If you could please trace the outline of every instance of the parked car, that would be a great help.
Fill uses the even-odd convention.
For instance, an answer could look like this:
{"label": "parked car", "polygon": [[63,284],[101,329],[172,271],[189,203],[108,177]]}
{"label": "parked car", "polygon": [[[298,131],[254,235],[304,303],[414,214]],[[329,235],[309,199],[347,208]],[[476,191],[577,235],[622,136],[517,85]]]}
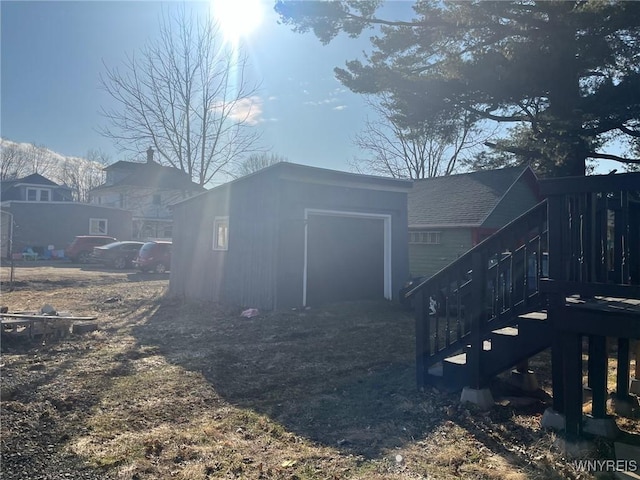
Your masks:
{"label": "parked car", "polygon": [[134,263],[140,271],[145,272],[150,271],[154,271],[158,273],[163,273],[170,269],[171,261],[171,252],[172,242],[168,241],[152,241],[144,244],[140,250],[137,258]]}
{"label": "parked car", "polygon": [[64,250],[65,257],[74,262],[86,263],[90,261],[93,250],[96,247],[108,244],[116,241],[116,238],[110,236],[94,235],[83,235],[81,236],[76,236],[70,245]]}
{"label": "parked car", "polygon": [[112,266],[119,269],[129,268],[133,268],[133,262],[137,257],[139,251],[144,244],[143,242],[135,241],[117,241],[103,246],[95,247],[93,253],[93,260],[98,263],[108,266]]}

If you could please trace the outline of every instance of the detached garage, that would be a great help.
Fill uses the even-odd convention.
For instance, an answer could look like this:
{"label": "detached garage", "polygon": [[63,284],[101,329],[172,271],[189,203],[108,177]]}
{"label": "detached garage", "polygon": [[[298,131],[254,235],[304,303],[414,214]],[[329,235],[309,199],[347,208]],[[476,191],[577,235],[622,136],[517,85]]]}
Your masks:
{"label": "detached garage", "polygon": [[407,195],[412,185],[410,181],[346,173],[283,162],[216,188],[174,206],[173,256],[170,283],[170,294],[190,299],[210,300],[265,309],[278,309],[364,299],[394,299],[408,276],[408,246]]}

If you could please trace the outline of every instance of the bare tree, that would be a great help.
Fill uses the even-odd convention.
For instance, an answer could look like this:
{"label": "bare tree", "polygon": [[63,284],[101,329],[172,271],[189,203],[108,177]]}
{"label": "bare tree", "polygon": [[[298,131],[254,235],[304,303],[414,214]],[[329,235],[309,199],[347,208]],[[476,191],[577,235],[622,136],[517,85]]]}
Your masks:
{"label": "bare tree", "polygon": [[51,175],[56,171],[57,163],[53,157],[52,152],[43,145],[29,144],[25,152],[28,161],[32,169],[32,173],[37,173],[46,177]]}
{"label": "bare tree", "polygon": [[250,174],[277,163],[289,161],[286,157],[271,153],[263,152],[255,153],[250,155],[238,164],[238,166],[234,169],[233,176],[237,178]]}
{"label": "bare tree", "polygon": [[7,180],[19,178],[26,175],[30,172],[30,167],[27,161],[27,159],[19,145],[13,142],[2,140],[0,143],[1,149],[0,172],[0,180]]}
{"label": "bare tree", "polygon": [[42,145],[30,144],[20,144],[4,139],[0,142],[2,150],[0,170],[0,177],[2,180],[20,178],[35,173],[45,176],[51,175],[56,170],[56,161],[52,158],[52,154],[47,148]]}
{"label": "bare tree", "polygon": [[121,69],[105,67],[107,72],[101,77],[102,88],[116,101],[115,109],[102,108],[102,113],[108,124],[100,133],[114,140],[121,150],[139,153],[152,145],[159,155],[161,162],[187,172],[199,185],[205,185],[218,173],[224,173],[232,160],[253,151],[259,135],[252,126],[257,123],[260,109],[257,99],[257,88],[246,79],[247,57],[235,47],[223,41],[217,24],[210,18],[199,18],[182,4],[170,12],[165,12],[162,17],[159,37],[142,49],[139,55],[130,55]]}
{"label": "bare tree", "polygon": [[365,158],[357,158],[350,163],[353,169],[361,173],[369,173],[392,177],[417,179],[448,175],[454,172],[461,162],[465,161],[481,147],[484,137],[468,116],[458,120],[428,120],[417,126],[408,126],[385,95],[377,97],[368,96],[366,101],[377,115],[377,119],[367,121],[364,130],[355,136],[354,144],[364,151],[370,152],[372,156]]}
{"label": "bare tree", "polygon": [[86,203],[90,202],[89,191],[94,188],[104,183],[105,174],[103,168],[109,163],[110,158],[107,154],[100,150],[92,149],[88,151],[85,159],[81,159],[67,156],[59,167],[59,175],[60,181],[72,189],[75,201]]}

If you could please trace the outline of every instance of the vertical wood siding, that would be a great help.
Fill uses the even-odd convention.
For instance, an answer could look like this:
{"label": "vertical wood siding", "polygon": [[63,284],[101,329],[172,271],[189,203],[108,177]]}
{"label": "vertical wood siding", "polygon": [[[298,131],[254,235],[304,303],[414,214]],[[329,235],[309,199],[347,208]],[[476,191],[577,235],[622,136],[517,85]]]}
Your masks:
{"label": "vertical wood siding", "polygon": [[[403,192],[376,191],[371,189],[343,187],[280,179],[277,169],[256,174],[217,188],[186,202],[176,205],[174,209],[174,241],[170,289],[171,294],[191,299],[212,300],[248,307],[267,309],[279,309],[302,305],[303,272],[304,266],[305,209],[309,208],[392,215],[392,289],[395,297],[408,276],[407,231],[407,194]],[[213,223],[216,216],[229,216],[229,251],[214,251],[212,247]]]}
{"label": "vertical wood siding", "polygon": [[[262,308],[273,308],[274,302],[273,280],[275,235],[273,183],[259,182],[257,177],[241,182],[233,183],[177,206],[174,211],[174,243],[170,293],[188,298],[209,301],[221,301],[232,304]],[[229,216],[229,246],[227,251],[213,250],[213,226],[215,218],[221,216]]]}

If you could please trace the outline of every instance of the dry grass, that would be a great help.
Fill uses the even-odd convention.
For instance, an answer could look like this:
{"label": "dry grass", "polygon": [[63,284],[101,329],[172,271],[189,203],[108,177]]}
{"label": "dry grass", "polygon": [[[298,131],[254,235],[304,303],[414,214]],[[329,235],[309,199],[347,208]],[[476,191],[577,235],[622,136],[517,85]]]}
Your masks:
{"label": "dry grass", "polygon": [[[593,478],[573,468],[573,458],[609,458],[612,445],[602,441],[586,442],[584,448],[569,456],[558,436],[540,429],[539,421],[546,404],[534,399],[521,405],[505,402],[484,413],[458,404],[456,395],[431,390],[415,391],[413,320],[408,313],[386,303],[349,303],[315,310],[266,313],[251,319],[239,317],[239,309],[210,304],[184,304],[164,297],[168,278],[88,269],[33,268],[17,270],[16,291],[2,293],[2,302],[14,310],[38,309],[44,302],[77,314],[98,314],[100,330],[49,344],[2,344],[2,436],[3,478],[66,478],[177,479],[235,478],[252,479],[532,479]],[[535,360],[545,367],[544,355]]]}

